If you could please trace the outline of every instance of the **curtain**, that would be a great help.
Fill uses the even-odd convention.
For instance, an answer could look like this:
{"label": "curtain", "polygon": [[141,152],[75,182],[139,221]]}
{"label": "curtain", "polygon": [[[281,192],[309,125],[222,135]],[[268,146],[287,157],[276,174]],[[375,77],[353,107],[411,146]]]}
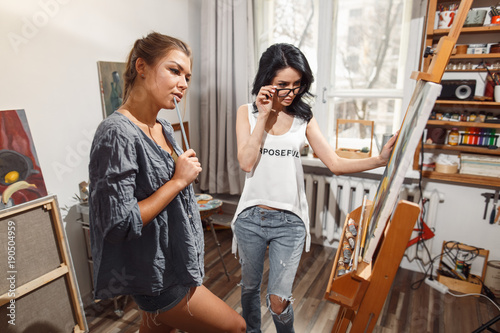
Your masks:
{"label": "curtain", "polygon": [[200,155],[203,171],[200,175],[200,189],[212,193],[219,193],[240,194],[243,186],[243,174],[240,170],[237,158],[237,146],[235,129],[237,108],[241,105],[250,102],[250,88],[255,74],[254,69],[253,26],[253,1],[239,0],[204,0],[202,4],[201,37],[201,59],[200,70],[201,74],[200,141]]}

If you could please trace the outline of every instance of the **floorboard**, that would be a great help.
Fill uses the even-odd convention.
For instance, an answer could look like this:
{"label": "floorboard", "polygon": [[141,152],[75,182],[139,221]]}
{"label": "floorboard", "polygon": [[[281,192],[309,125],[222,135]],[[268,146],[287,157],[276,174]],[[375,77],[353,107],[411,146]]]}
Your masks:
{"label": "floorboard", "polygon": [[[444,333],[471,332],[500,313],[490,302],[482,297],[468,297],[456,298],[450,295],[444,295],[434,290],[424,283],[414,284],[423,278],[423,274],[403,269],[399,269],[373,332],[380,333],[424,333]],[[302,255],[294,286],[295,331],[299,333],[330,333],[340,306],[323,299],[336,250],[312,243],[311,251]],[[228,280],[218,253],[217,246],[211,231],[205,231],[205,242],[206,246],[205,259],[206,269],[205,286],[241,314],[240,291],[239,282],[241,278],[241,271],[238,259],[231,252],[232,233],[230,229],[218,229],[216,233],[225,264],[230,276]],[[122,318],[116,315],[112,301],[103,301],[86,307],[87,322],[91,333],[138,333],[140,321],[140,311],[130,298],[125,307]],[[262,304],[262,332],[267,333],[275,333],[274,324],[265,304],[265,297],[270,264],[266,259],[264,270],[264,281],[261,288]],[[500,332],[500,321],[491,327]],[[122,298],[119,303],[124,303]]]}

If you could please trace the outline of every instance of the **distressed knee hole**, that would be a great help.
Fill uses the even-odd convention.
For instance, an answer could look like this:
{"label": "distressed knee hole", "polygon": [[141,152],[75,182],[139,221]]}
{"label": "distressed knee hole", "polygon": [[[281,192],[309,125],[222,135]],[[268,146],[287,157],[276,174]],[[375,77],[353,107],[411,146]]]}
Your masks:
{"label": "distressed knee hole", "polygon": [[286,297],[275,295],[274,294],[270,295],[269,294],[265,297],[267,298],[267,303],[269,311],[274,315],[280,315],[284,312],[285,312],[288,307],[292,306],[294,299],[291,297]]}

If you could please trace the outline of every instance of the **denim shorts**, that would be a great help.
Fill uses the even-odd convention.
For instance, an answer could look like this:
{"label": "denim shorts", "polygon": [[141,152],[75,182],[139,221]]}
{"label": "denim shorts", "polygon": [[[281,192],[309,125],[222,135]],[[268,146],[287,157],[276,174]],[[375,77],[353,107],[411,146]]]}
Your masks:
{"label": "denim shorts", "polygon": [[171,309],[177,305],[190,291],[190,287],[179,285],[175,285],[170,287],[163,291],[158,295],[154,296],[146,295],[132,295],[133,299],[140,309],[146,312],[155,313],[163,312]]}

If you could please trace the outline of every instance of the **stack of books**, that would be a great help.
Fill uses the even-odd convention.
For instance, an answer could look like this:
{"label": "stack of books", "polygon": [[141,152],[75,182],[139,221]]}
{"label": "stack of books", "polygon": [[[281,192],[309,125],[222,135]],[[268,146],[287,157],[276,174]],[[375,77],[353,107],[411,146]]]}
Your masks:
{"label": "stack of books", "polygon": [[500,157],[486,155],[472,154],[468,154],[462,153],[460,158],[461,162],[460,170],[460,174],[466,174],[487,176],[494,177],[500,177]]}

